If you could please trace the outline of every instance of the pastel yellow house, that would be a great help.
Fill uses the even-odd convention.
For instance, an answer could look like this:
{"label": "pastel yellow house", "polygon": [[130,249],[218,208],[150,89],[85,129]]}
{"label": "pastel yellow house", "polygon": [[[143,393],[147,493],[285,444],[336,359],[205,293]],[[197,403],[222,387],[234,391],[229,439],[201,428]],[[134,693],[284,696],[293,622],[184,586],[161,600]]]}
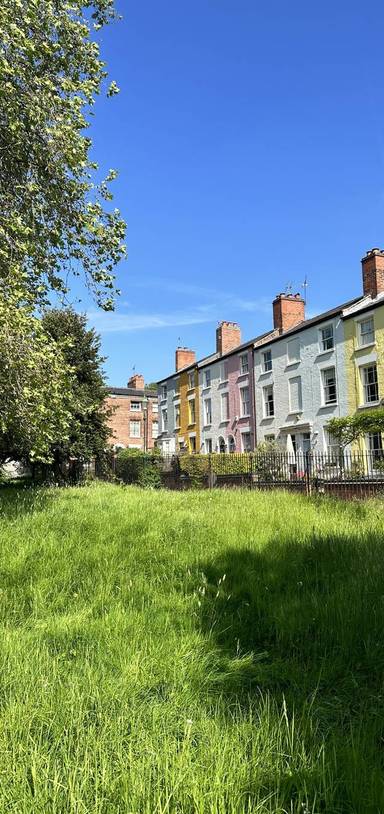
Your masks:
{"label": "pastel yellow house", "polygon": [[177,440],[179,451],[185,450],[190,453],[199,452],[200,448],[200,416],[199,395],[198,372],[196,365],[180,372],[179,383],[179,406],[180,410],[179,417],[179,427]]}
{"label": "pastel yellow house", "polygon": [[[384,251],[374,248],[362,260],[364,297],[343,312],[345,348],[345,378],[347,411],[349,415],[384,405]],[[354,448],[374,453],[381,453],[383,449],[383,439],[380,433],[372,433],[355,444]]]}

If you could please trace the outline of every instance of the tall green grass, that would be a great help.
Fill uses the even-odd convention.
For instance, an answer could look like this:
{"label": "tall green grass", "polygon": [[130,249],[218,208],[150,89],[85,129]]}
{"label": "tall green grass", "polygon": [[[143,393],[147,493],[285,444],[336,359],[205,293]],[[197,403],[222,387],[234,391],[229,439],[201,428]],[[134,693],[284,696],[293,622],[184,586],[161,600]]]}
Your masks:
{"label": "tall green grass", "polygon": [[31,491],[0,490],[0,811],[22,814],[255,814],[310,814],[352,812],[367,814],[384,813],[384,596],[383,503],[342,504],[279,493],[222,492],[148,492],[107,485],[86,488]]}

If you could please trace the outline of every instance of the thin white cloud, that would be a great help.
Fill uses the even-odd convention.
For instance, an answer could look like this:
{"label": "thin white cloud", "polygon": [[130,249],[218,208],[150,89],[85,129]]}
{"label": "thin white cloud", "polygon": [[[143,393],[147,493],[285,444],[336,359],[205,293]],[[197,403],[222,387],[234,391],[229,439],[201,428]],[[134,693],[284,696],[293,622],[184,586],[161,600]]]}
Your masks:
{"label": "thin white cloud", "polygon": [[99,333],[124,333],[145,330],[157,329],[207,323],[215,320],[215,316],[210,313],[204,313],[199,310],[188,313],[158,314],[139,314],[110,312],[106,313],[102,312],[89,312],[87,315],[90,322]]}

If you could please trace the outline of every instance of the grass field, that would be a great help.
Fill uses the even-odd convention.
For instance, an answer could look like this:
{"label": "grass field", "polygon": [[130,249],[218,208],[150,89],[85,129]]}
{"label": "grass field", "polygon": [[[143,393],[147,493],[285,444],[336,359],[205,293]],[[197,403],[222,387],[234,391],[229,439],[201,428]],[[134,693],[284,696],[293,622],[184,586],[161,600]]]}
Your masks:
{"label": "grass field", "polygon": [[383,503],[339,504],[277,493],[222,492],[159,493],[106,485],[75,489],[30,491],[0,490],[0,544],[0,812],[27,814],[237,814],[262,812],[379,814],[384,811],[384,537]]}

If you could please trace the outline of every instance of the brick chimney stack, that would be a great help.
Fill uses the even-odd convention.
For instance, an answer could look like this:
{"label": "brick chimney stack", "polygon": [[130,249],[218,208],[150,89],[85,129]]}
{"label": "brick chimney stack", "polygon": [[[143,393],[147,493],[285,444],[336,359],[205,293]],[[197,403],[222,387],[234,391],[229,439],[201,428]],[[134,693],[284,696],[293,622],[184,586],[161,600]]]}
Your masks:
{"label": "brick chimney stack", "polygon": [[184,347],[177,347],[175,354],[175,368],[176,372],[183,368],[192,364],[196,361],[196,356],[195,351],[189,349]]}
{"label": "brick chimney stack", "polygon": [[128,382],[128,387],[132,388],[137,390],[144,389],[145,385],[144,381],[144,377],[140,374],[135,374],[130,377],[130,378]]}
{"label": "brick chimney stack", "polygon": [[288,294],[282,293],[277,295],[273,302],[273,317],[274,329],[282,333],[296,326],[300,323],[305,320],[305,302],[299,293],[295,294]]}
{"label": "brick chimney stack", "polygon": [[373,248],[366,253],[362,260],[363,288],[364,295],[374,298],[380,293],[384,292],[384,251],[378,248]]}
{"label": "brick chimney stack", "polygon": [[227,353],[241,344],[241,330],[239,324],[232,322],[222,321],[216,329],[216,352],[221,355]]}

